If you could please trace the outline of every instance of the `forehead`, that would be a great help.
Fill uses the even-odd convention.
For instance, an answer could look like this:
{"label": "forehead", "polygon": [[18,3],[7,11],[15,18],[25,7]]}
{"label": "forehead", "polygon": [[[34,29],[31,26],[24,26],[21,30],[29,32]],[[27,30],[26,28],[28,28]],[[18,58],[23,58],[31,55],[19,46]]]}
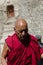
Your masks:
{"label": "forehead", "polygon": [[20,25],[15,28],[18,30],[22,30],[27,28],[27,25],[23,24],[24,25]]}
{"label": "forehead", "polygon": [[20,19],[16,22],[15,27],[16,29],[21,30],[27,28],[27,22],[25,20],[21,19]]}

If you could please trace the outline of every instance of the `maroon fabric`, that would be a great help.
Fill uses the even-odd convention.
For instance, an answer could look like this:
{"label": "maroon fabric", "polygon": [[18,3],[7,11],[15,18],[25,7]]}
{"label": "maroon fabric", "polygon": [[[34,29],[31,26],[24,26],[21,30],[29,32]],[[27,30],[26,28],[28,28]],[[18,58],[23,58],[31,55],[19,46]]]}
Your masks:
{"label": "maroon fabric", "polygon": [[[16,34],[12,35],[14,36],[10,36],[5,40],[10,49],[10,51],[8,53],[7,57],[7,61],[8,65],[37,65],[38,60],[40,60],[40,55],[43,51],[39,46],[38,46],[36,38],[31,35],[30,36],[30,40],[29,38],[30,41],[28,45],[29,46],[24,46],[19,40]],[[24,44],[25,44],[25,43],[24,42]],[[41,51],[41,52],[40,53],[40,51]]]}

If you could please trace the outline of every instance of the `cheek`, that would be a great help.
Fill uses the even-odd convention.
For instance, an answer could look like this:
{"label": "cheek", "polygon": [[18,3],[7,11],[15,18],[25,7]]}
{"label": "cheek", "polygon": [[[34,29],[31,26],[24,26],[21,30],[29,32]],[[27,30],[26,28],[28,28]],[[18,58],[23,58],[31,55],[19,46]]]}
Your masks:
{"label": "cheek", "polygon": [[22,37],[22,35],[18,33],[19,34],[17,34],[20,39]]}

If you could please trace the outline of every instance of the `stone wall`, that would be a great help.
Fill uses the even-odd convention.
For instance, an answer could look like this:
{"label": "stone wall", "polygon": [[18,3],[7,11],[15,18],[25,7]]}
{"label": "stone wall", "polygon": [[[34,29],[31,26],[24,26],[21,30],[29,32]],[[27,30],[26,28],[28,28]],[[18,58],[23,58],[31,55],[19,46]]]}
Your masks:
{"label": "stone wall", "polygon": [[[3,0],[5,1],[2,3],[0,3],[0,48],[2,44],[3,45],[5,38],[9,35],[13,33],[14,33],[14,28],[13,30],[14,24],[17,18],[23,18],[27,21],[29,30],[28,32],[34,35],[39,34],[39,35],[43,35],[43,0],[9,0],[11,3],[12,4],[14,5],[14,10],[15,16],[11,18],[7,18],[6,13],[6,6],[8,5],[7,0]],[[0,1],[1,1],[2,0],[0,0]],[[1,51],[1,50],[0,49],[0,51]]]}

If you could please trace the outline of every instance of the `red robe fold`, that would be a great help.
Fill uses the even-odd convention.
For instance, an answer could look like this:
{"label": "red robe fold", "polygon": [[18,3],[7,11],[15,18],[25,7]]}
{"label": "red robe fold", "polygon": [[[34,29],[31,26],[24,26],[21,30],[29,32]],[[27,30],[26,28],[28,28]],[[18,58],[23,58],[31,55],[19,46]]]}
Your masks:
{"label": "red robe fold", "polygon": [[[39,59],[40,61],[40,56],[43,50],[41,49],[37,43],[37,42],[36,38],[31,35],[30,34],[30,38],[31,38],[29,43],[28,46],[24,46],[19,40],[20,39],[18,39],[16,34],[12,35],[14,36],[10,36],[5,40],[10,49],[10,51],[8,53],[7,57],[7,61],[8,65],[37,65],[38,61]],[[34,40],[35,40],[35,41],[34,42]],[[40,52],[40,50],[41,50],[41,51]]]}

